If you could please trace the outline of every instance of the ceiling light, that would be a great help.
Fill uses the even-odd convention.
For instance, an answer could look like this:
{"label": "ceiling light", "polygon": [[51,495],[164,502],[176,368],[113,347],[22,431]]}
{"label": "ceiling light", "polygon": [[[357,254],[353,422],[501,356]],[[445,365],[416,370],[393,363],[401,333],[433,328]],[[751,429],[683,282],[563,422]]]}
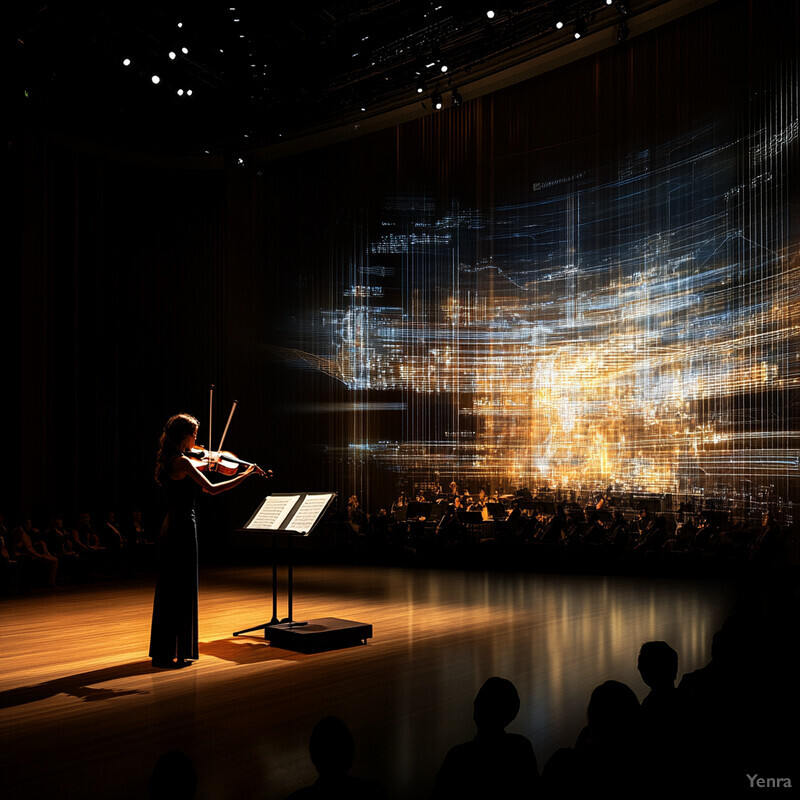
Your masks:
{"label": "ceiling light", "polygon": [[563,21],[559,20],[558,20],[555,25],[556,29],[562,29],[564,25]]}
{"label": "ceiling light", "polygon": [[441,71],[442,73],[446,73],[448,69],[448,66],[444,64],[441,67]]}
{"label": "ceiling light", "polygon": [[184,90],[182,89],[178,89],[177,92],[178,96],[183,96],[184,94]]}
{"label": "ceiling light", "polygon": [[127,67],[128,66],[130,66],[131,62],[132,61],[128,58],[124,58],[126,59],[123,59],[122,64]]}
{"label": "ceiling light", "polygon": [[174,60],[176,58],[176,54],[174,51],[170,51],[168,54],[170,60]]}
{"label": "ceiling light", "polygon": [[433,105],[436,110],[441,110],[443,105],[441,95],[437,92],[432,95],[432,101]]}
{"label": "ceiling light", "polygon": [[492,10],[488,10],[486,13],[486,14],[489,19],[493,19],[495,16],[495,12]]}
{"label": "ceiling light", "polygon": [[189,51],[188,48],[182,46],[181,51],[184,54],[188,54]]}
{"label": "ceiling light", "polygon": [[586,32],[586,22],[581,18],[577,18],[574,24],[574,37],[576,40],[581,38]]}
{"label": "ceiling light", "polygon": [[155,84],[159,84],[161,79],[158,75],[153,75],[151,78],[152,83]]}
{"label": "ceiling light", "polygon": [[193,92],[191,89],[188,89],[186,93],[187,95],[188,96],[192,96]]}

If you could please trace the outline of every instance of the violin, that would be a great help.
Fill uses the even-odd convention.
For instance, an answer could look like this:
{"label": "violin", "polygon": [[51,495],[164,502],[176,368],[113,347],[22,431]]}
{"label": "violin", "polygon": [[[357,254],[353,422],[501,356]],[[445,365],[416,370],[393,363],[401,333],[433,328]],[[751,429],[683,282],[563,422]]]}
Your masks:
{"label": "violin", "polygon": [[264,470],[254,463],[243,460],[228,451],[210,451],[198,445],[183,454],[192,460],[197,468],[202,471],[215,472],[222,475],[231,476],[236,475],[240,467],[246,468],[252,466],[257,473],[265,477],[272,477],[272,470]]}

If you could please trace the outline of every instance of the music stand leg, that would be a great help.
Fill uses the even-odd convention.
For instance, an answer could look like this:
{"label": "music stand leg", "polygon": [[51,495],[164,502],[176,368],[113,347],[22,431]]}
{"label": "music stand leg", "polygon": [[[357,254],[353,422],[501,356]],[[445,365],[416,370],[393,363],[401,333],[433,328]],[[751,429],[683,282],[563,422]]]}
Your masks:
{"label": "music stand leg", "polygon": [[[269,639],[267,629],[272,625],[280,624],[277,614],[278,590],[277,563],[277,534],[273,538],[273,554],[272,577],[273,611],[272,619],[269,623],[265,623],[234,632],[232,636],[236,636],[258,630],[264,630],[264,639]],[[290,560],[289,575],[290,596],[289,603],[289,613],[291,618],[291,562]]]}
{"label": "music stand leg", "polygon": [[293,568],[291,548],[292,537],[289,533],[288,542],[288,618],[285,622],[293,623]]}
{"label": "music stand leg", "polygon": [[282,622],[288,623],[289,628],[305,626],[308,622],[297,622],[293,620],[293,564],[291,551],[292,533],[289,534],[288,549],[288,618]]}

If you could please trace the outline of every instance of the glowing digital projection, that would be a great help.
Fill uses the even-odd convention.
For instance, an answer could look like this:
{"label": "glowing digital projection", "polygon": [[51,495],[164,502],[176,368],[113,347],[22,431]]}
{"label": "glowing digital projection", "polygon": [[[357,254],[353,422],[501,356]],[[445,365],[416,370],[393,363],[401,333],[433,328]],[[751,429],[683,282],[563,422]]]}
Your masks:
{"label": "glowing digital projection", "polygon": [[408,488],[455,478],[468,487],[637,491],[726,498],[738,502],[788,503],[799,465],[797,421],[792,414],[800,379],[798,262],[787,233],[786,153],[799,134],[795,122],[775,132],[762,130],[722,146],[712,127],[656,150],[638,152],[606,174],[580,174],[516,189],[514,201],[485,213],[456,207],[439,214],[430,200],[408,197],[390,199],[363,252],[356,253],[335,279],[341,304],[314,317],[296,353],[349,388],[355,409],[390,394],[396,414],[402,414],[402,439],[386,441],[377,430],[349,442],[350,459],[372,459],[397,473],[398,483]]}

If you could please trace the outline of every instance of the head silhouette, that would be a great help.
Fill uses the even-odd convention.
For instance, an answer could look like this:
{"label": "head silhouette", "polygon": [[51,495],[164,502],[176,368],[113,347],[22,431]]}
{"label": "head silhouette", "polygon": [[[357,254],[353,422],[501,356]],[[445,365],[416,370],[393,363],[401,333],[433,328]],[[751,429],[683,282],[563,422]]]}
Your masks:
{"label": "head silhouette", "polygon": [[593,690],[587,710],[587,718],[589,726],[594,734],[599,738],[616,738],[629,735],[633,733],[637,723],[640,707],[638,699],[632,689],[625,684],[617,681],[609,680],[600,685]]}
{"label": "head silhouette", "polygon": [[515,719],[520,707],[520,701],[518,693],[513,683],[506,679],[498,677],[490,677],[479,690],[474,701],[474,711],[473,718],[479,731],[495,731],[502,730]]}
{"label": "head silhouette", "polygon": [[643,644],[640,649],[637,666],[644,683],[653,689],[672,688],[677,677],[678,661],[678,653],[664,641],[652,641]]}
{"label": "head silhouette", "polygon": [[342,776],[348,773],[353,764],[355,751],[354,740],[347,726],[337,717],[330,716],[320,720],[316,725],[311,734],[309,746],[311,760],[320,776]]}

